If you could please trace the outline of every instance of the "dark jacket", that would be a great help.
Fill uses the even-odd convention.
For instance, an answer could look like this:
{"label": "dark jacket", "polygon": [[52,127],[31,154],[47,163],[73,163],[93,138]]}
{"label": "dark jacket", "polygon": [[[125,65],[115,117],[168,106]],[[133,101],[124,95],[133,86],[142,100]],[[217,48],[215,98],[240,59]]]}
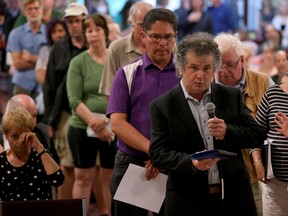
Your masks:
{"label": "dark jacket", "polygon": [[48,124],[53,127],[55,131],[57,126],[61,112],[64,111],[71,113],[71,109],[69,104],[66,87],[66,76],[71,59],[86,49],[86,48],[79,49],[72,44],[70,35],[66,37],[55,43],[50,52],[45,81],[43,85],[43,89],[45,109],[45,114],[43,120],[43,122]]}
{"label": "dark jacket", "polygon": [[[165,212],[168,215],[181,215],[206,216],[210,215],[209,210],[208,175],[207,171],[198,171],[194,175],[192,170],[191,155],[196,152],[205,150],[205,146],[197,125],[180,85],[179,85],[164,95],[152,102],[151,107],[151,118],[152,124],[150,154],[150,159],[154,166],[168,172],[168,178],[165,205]],[[244,216],[252,216],[257,215],[252,192],[247,171],[242,158],[241,148],[258,147],[262,145],[264,138],[264,133],[251,116],[248,109],[242,101],[242,95],[238,89],[227,87],[213,83],[211,99],[216,106],[216,116],[224,120],[227,125],[227,129],[224,141],[214,140],[214,148],[217,148],[237,153],[237,157],[231,159],[218,162],[219,173],[222,173],[224,181],[224,205],[225,213],[222,215]],[[220,215],[216,211],[214,215]]]}
{"label": "dark jacket", "polygon": [[189,22],[187,19],[187,18],[190,14],[193,11],[187,11],[183,10],[181,14],[182,15],[178,15],[178,25],[177,27],[180,32],[180,35],[178,35],[178,40],[180,41],[185,35],[200,32],[205,32],[212,33],[213,27],[212,23],[212,19],[210,15],[206,12],[203,12],[201,17],[199,21],[195,22]]}

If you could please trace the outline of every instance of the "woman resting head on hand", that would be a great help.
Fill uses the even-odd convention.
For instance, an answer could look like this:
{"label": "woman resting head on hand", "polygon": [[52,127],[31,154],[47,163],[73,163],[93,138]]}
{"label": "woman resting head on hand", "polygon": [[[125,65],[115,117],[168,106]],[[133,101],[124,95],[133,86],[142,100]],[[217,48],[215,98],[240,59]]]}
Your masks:
{"label": "woman resting head on hand", "polygon": [[59,166],[45,149],[36,136],[32,131],[33,129],[33,119],[30,113],[23,107],[16,107],[4,113],[2,120],[3,133],[9,144],[10,148],[0,154],[0,189],[1,187],[0,196],[0,201],[15,201],[38,200],[43,200],[52,199],[52,190],[51,186],[58,186],[62,185],[64,178],[63,174]]}

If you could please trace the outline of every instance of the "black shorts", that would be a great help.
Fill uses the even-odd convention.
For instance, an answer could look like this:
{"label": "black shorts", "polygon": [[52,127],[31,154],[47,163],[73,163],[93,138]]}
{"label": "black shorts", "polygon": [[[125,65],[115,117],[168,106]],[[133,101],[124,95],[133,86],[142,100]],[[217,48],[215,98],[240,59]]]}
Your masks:
{"label": "black shorts", "polygon": [[102,141],[98,138],[88,137],[85,129],[80,129],[70,126],[68,132],[68,142],[72,153],[73,159],[74,164],[76,168],[90,168],[95,167],[97,155],[98,150],[99,151],[100,159],[100,166],[109,169],[113,169],[114,165],[115,155],[115,147],[114,142],[109,143]]}

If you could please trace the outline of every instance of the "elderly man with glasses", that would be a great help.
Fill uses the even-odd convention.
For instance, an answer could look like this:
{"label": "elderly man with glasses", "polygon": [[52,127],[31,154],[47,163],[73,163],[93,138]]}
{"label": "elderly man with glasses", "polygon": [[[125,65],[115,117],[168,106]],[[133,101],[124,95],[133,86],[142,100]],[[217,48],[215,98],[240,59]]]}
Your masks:
{"label": "elderly man with glasses", "polygon": [[[215,82],[225,85],[234,87],[239,89],[242,93],[243,98],[244,102],[250,110],[250,114],[255,118],[257,110],[263,95],[267,88],[274,85],[274,82],[266,74],[253,71],[245,67],[244,52],[243,46],[240,40],[234,36],[226,33],[222,33],[215,37],[216,44],[218,44],[221,55],[222,63],[221,67],[216,71],[215,76]],[[251,160],[249,148],[242,151],[243,158],[250,176],[250,180],[254,196],[255,203],[257,208],[258,215],[262,215],[261,187],[261,184],[259,184],[258,180],[263,181],[263,178],[260,178],[256,173],[258,162]]]}

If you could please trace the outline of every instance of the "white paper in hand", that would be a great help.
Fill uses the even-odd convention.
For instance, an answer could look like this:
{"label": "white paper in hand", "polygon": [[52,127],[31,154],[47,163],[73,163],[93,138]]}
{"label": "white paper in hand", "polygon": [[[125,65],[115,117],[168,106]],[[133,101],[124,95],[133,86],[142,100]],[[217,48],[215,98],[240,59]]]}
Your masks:
{"label": "white paper in hand", "polygon": [[165,198],[166,190],[167,175],[160,173],[157,176],[154,180],[147,181],[145,177],[146,170],[142,167],[132,164],[130,164],[124,176],[121,181],[115,194],[114,199],[120,201],[143,208],[156,213],[159,213],[161,207]]}
{"label": "white paper in hand", "polygon": [[[86,130],[87,136],[90,137],[98,137],[97,134],[95,134],[93,130],[88,126]],[[95,113],[93,113],[94,116],[98,116],[102,118],[105,118],[106,116],[105,114]],[[109,120],[109,123],[106,124],[106,128],[111,131],[111,124]],[[113,139],[114,141],[114,137],[113,135]]]}
{"label": "white paper in hand", "polygon": [[271,179],[275,177],[273,171],[271,157],[271,147],[273,140],[268,138],[268,139],[264,141],[264,145],[268,145],[268,151],[267,166],[267,179]]}

